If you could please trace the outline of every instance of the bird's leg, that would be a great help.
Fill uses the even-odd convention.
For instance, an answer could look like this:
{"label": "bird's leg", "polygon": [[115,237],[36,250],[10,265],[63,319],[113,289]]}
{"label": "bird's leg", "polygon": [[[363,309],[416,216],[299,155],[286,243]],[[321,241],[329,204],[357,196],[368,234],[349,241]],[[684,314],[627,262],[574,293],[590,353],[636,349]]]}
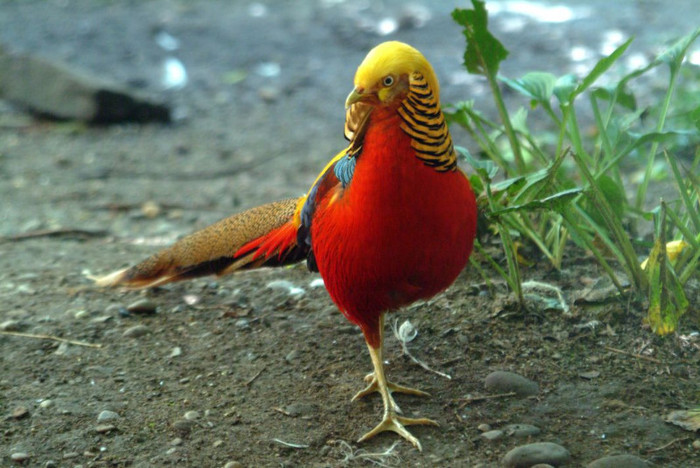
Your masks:
{"label": "bird's leg", "polygon": [[[411,434],[405,427],[409,425],[438,425],[438,423],[430,419],[424,418],[409,418],[398,415],[399,410],[391,394],[391,390],[385,376],[382,355],[383,341],[380,331],[380,345],[376,348],[367,343],[374,369],[374,376],[368,389],[373,386],[375,387],[370,391],[378,391],[382,397],[384,408],[382,421],[373,429],[362,436],[357,442],[362,442],[371,438],[382,432],[388,431],[392,431],[398,434],[410,442],[420,451],[422,451],[421,445],[418,439]],[[355,397],[361,396],[362,392]],[[397,387],[403,389],[405,387]]]}
{"label": "bird's leg", "polygon": [[[390,405],[396,413],[402,413],[399,407],[395,402],[392,396],[392,393],[401,393],[424,397],[430,396],[429,393],[414,388],[402,386],[386,380],[386,384],[389,394]],[[364,379],[368,384],[365,388],[354,395],[351,401],[354,401],[364,397],[372,393],[380,391],[376,374],[376,364],[375,366],[375,371],[366,375]],[[378,348],[379,358],[382,359],[383,351],[383,340],[384,316],[382,315],[379,321],[380,347]],[[373,347],[369,346],[370,350],[370,354],[372,354]]]}

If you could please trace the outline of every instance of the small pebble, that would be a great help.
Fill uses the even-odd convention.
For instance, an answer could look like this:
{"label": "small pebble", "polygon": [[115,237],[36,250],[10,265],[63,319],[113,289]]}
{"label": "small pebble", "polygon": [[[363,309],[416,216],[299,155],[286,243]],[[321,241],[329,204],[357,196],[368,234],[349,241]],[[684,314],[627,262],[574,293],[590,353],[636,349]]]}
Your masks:
{"label": "small pebble", "polygon": [[82,310],[75,311],[73,315],[75,319],[82,319],[88,316],[89,314],[86,310],[82,309]]}
{"label": "small pebble", "polygon": [[535,395],[539,393],[539,387],[537,383],[518,374],[506,371],[496,371],[489,374],[484,381],[486,389],[494,393],[506,393],[513,392],[521,397],[525,397]]}
{"label": "small pebble", "polygon": [[178,357],[182,355],[182,351],[181,347],[177,346],[173,348],[169,356],[169,357],[173,358],[174,357]]}
{"label": "small pebble", "polygon": [[480,432],[486,432],[491,430],[492,429],[490,425],[485,423],[482,423],[478,425],[477,428]]}
{"label": "small pebble", "polygon": [[484,432],[479,436],[483,439],[489,441],[497,440],[503,437],[504,433],[502,430],[490,430],[485,432]]}
{"label": "small pebble", "polygon": [[505,427],[505,433],[510,436],[518,438],[524,438],[537,435],[541,432],[539,428],[533,425],[527,424],[510,424]]}
{"label": "small pebble", "polygon": [[20,331],[22,327],[20,322],[18,320],[14,320],[10,319],[5,321],[0,324],[0,330],[3,331],[15,332]]}
{"label": "small pebble", "polygon": [[139,324],[131,327],[125,330],[122,335],[124,337],[128,337],[135,338],[140,337],[150,332],[150,330],[144,325]]}
{"label": "small pebble", "polygon": [[285,360],[289,363],[291,363],[295,361],[298,358],[299,354],[298,350],[292,350],[285,356]]}
{"label": "small pebble", "polygon": [[216,448],[224,444],[223,440],[219,439],[215,441],[214,440],[213,444],[212,444],[214,448]]}
{"label": "small pebble", "polygon": [[76,458],[80,456],[80,454],[76,452],[67,452],[63,455],[63,459],[71,459]]}
{"label": "small pebble", "polygon": [[178,437],[179,438],[174,438],[170,443],[170,445],[177,446],[181,445],[183,442],[183,440],[182,439]]}
{"label": "small pebble", "polygon": [[44,467],[45,468],[57,468],[58,466],[58,464],[53,460],[49,460],[45,462]]}
{"label": "small pebble", "polygon": [[224,468],[243,468],[243,466],[240,462],[234,461],[229,461],[231,462],[227,462],[224,466]]}
{"label": "small pebble", "polygon": [[140,299],[125,307],[129,312],[137,314],[154,314],[157,310],[157,305],[149,299]]}
{"label": "small pebble", "polygon": [[51,405],[52,407],[53,401],[50,399],[46,399],[42,401],[41,401],[40,405],[39,403],[40,408],[45,409],[50,407]]}
{"label": "small pebble", "polygon": [[624,454],[620,455],[608,456],[592,461],[585,468],[647,468],[651,466],[651,464],[642,459],[632,455]]}
{"label": "small pebble", "polygon": [[26,407],[20,406],[18,407],[17,407],[13,410],[11,415],[13,419],[21,419],[29,416],[29,411]]}
{"label": "small pebble", "polygon": [[692,447],[696,450],[700,450],[700,439],[698,439],[693,442]]}
{"label": "small pebble", "polygon": [[115,426],[111,424],[100,424],[95,427],[95,431],[98,433],[107,433],[112,431],[116,429],[116,426]]}
{"label": "small pebble", "polygon": [[196,411],[189,411],[184,414],[184,419],[189,421],[193,421],[200,418],[200,413]]}
{"label": "small pebble", "polygon": [[113,319],[113,316],[109,315],[102,315],[104,316],[99,316],[94,318],[90,320],[91,323],[95,323],[100,324],[105,323]]}
{"label": "small pebble", "polygon": [[286,406],[284,409],[287,414],[292,417],[300,417],[310,416],[314,414],[317,410],[316,406],[312,404],[298,403],[293,403]]}
{"label": "small pebble", "polygon": [[178,420],[173,423],[173,429],[179,433],[185,435],[191,432],[193,425],[194,427],[194,421],[186,420]]}
{"label": "small pebble", "polygon": [[512,468],[528,468],[539,463],[545,463],[557,466],[567,463],[571,458],[569,451],[557,444],[549,442],[540,442],[520,446],[511,450],[503,457],[502,462],[505,467]]}
{"label": "small pebble", "polygon": [[21,463],[29,459],[30,457],[29,453],[23,452],[13,452],[10,457],[12,461],[19,463]]}
{"label": "small pebble", "polygon": [[170,455],[176,452],[177,451],[177,447],[172,447],[165,452],[167,453],[165,454]]}
{"label": "small pebble", "polygon": [[119,415],[115,412],[107,410],[103,410],[105,411],[100,412],[97,418],[97,421],[100,422],[112,420],[120,418],[119,417]]}

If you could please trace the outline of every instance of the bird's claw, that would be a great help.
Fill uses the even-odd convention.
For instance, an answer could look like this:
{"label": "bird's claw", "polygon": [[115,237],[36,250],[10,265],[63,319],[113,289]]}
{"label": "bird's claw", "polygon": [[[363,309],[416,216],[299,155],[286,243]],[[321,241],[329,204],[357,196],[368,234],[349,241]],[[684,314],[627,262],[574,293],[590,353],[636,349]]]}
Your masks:
{"label": "bird's claw", "polygon": [[422,447],[419,440],[408,431],[404,426],[415,425],[427,425],[440,426],[436,421],[426,418],[409,418],[400,416],[391,411],[386,413],[382,421],[374,428],[362,436],[358,441],[358,443],[365,441],[377,435],[382,432],[391,431],[396,433],[411,443],[417,450],[422,451]]}

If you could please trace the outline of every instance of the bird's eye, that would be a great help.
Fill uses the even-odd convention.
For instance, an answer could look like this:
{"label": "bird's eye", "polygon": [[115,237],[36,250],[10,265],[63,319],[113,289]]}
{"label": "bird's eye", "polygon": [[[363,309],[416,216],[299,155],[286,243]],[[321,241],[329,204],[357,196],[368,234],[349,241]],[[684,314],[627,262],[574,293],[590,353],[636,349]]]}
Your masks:
{"label": "bird's eye", "polygon": [[390,75],[386,75],[388,76],[384,77],[382,82],[385,87],[389,87],[393,85],[394,83],[394,77]]}

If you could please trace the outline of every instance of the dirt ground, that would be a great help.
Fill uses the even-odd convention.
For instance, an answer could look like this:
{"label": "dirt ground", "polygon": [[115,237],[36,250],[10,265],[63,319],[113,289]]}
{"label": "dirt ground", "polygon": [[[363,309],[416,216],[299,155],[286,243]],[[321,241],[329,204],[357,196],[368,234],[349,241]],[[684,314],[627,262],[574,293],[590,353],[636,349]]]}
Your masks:
{"label": "dirt ground", "polygon": [[[34,120],[0,100],[0,322],[7,331],[50,335],[101,347],[0,334],[0,466],[225,466],[365,466],[495,466],[512,447],[535,441],[557,442],[572,452],[571,466],[581,466],[607,454],[632,453],[658,466],[699,467],[698,435],[663,421],[670,411],[698,406],[700,354],[697,326],[688,318],[675,336],[657,338],[641,325],[644,308],[635,302],[578,303],[607,286],[589,257],[573,249],[560,272],[540,263],[524,272],[527,278],[560,287],[569,313],[551,307],[552,301],[532,300],[530,313],[517,313],[505,289],[489,290],[474,269],[468,269],[448,291],[389,319],[409,320],[419,331],[408,350],[435,370],[452,375],[451,381],[414,364],[391,335],[386,344],[389,377],[432,393],[428,399],[397,396],[406,414],[433,417],[441,426],[415,428],[425,450],[421,453],[389,433],[358,445],[357,438],[378,422],[382,404],[377,396],[351,403],[371,365],[359,330],[345,321],[305,265],[191,281],[144,292],[95,289],[87,277],[133,264],[173,240],[243,208],[304,192],[324,163],[342,147],[343,100],[351,88],[353,71],[371,46],[387,38],[403,40],[420,48],[434,65],[443,85],[443,103],[473,97],[487,113],[492,110],[484,82],[461,71],[464,41],[449,16],[453,3],[311,1],[307,2],[103,1],[74,0],[0,1],[0,41],[14,50],[40,54],[138,87],[174,105],[177,119],[172,125],[124,125],[97,127]],[[700,5],[691,1],[667,2],[568,2],[575,17],[567,22],[542,22],[521,14],[500,12],[491,23],[512,53],[502,72],[515,77],[534,68],[561,74],[589,68],[603,44],[636,34],[629,61],[651,57],[665,41],[696,26]],[[494,370],[510,370],[535,381],[541,390],[535,398],[485,398],[484,377]],[[516,423],[536,425],[542,433],[523,439],[508,437],[486,442],[480,435],[486,424],[495,429]],[[164,90],[161,79],[163,60],[174,55],[186,66],[189,81],[184,88]],[[166,51],[154,40],[162,30],[180,41],[177,51]],[[593,56],[574,62],[570,50],[585,45]],[[152,311],[128,311],[126,307],[143,298]],[[43,231],[57,234],[17,239],[11,236]],[[465,135],[455,129],[455,140],[470,147]],[[492,8],[513,7],[517,2],[492,2]],[[377,32],[393,26],[399,30],[384,37]],[[662,86],[650,80],[648,93]]]}

